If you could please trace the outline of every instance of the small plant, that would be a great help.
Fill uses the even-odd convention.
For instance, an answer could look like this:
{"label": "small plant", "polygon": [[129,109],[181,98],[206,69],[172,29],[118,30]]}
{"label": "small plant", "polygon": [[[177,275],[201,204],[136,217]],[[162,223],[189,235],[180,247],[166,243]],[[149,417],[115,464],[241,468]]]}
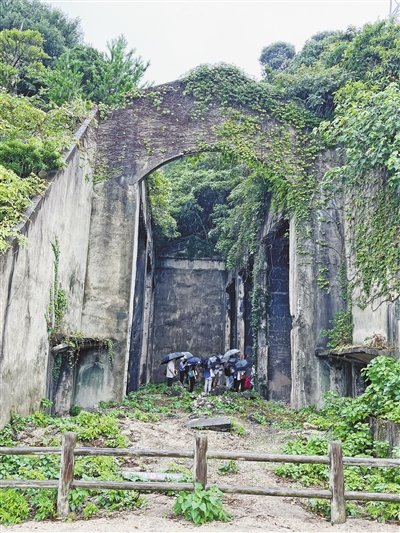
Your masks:
{"label": "small plant", "polygon": [[261,425],[265,425],[267,424],[267,420],[266,420],[265,416],[264,416],[260,413],[259,412],[255,412],[252,417],[255,421]]}
{"label": "small plant", "polygon": [[87,519],[91,517],[98,512],[98,507],[93,503],[89,503],[85,506],[83,517],[84,515],[84,519]]}
{"label": "small plant", "polygon": [[223,494],[218,488],[214,486],[207,490],[202,488],[201,483],[196,483],[195,488],[193,493],[181,492],[178,496],[173,509],[175,513],[184,515],[186,519],[193,521],[197,525],[216,520],[226,522],[230,520],[231,516],[224,510],[222,502],[220,498]]}
{"label": "small plant", "polygon": [[40,520],[55,518],[57,514],[56,509],[57,491],[52,489],[31,489],[26,492],[29,497],[29,504],[31,508],[33,506],[36,512],[34,519],[39,521]]}
{"label": "small plant", "polygon": [[240,469],[236,462],[237,461],[230,460],[229,462],[218,468],[218,471],[222,474],[234,474],[238,473]]}
{"label": "small plant", "polygon": [[74,405],[71,405],[70,410],[69,408],[69,413],[71,417],[75,417],[79,415],[82,410],[82,408],[78,406]]}
{"label": "small plant", "polygon": [[44,410],[49,409],[52,407],[53,403],[51,400],[44,398],[42,398],[40,403],[40,407]]}
{"label": "small plant", "polygon": [[129,509],[135,507],[141,507],[145,505],[145,501],[140,497],[140,493],[136,491],[122,490],[106,490],[101,492],[103,493],[95,499],[96,502],[100,507],[108,509],[111,511],[118,511],[124,509]]}
{"label": "small plant", "polygon": [[75,511],[80,511],[88,496],[89,496],[89,492],[87,490],[83,489],[74,489],[68,493],[68,502],[72,511],[77,512]]}
{"label": "small plant", "polygon": [[240,436],[244,436],[246,433],[244,426],[238,422],[239,421],[235,418],[231,418],[231,432],[235,433]]}

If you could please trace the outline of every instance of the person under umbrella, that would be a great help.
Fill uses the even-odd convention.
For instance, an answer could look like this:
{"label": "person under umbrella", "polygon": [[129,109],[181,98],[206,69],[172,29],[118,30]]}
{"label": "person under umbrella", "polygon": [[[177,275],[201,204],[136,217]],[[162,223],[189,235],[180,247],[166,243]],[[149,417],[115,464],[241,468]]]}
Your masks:
{"label": "person under umbrella", "polygon": [[197,372],[196,368],[196,364],[192,364],[190,365],[189,366],[188,372],[189,386],[189,392],[193,392],[193,391],[198,373]]}
{"label": "person under umbrella", "polygon": [[182,384],[184,383],[186,375],[186,371],[187,361],[184,356],[180,359],[179,368],[179,379]]}
{"label": "person under umbrella", "polygon": [[182,357],[182,353],[178,352],[174,352],[167,355],[162,359],[160,364],[167,364],[167,366],[166,370],[164,374],[167,378],[167,385],[168,387],[172,386],[172,381],[176,374],[175,364],[175,360]]}
{"label": "person under umbrella", "polygon": [[251,360],[247,359],[240,359],[242,360],[237,360],[234,366],[235,372],[236,370],[234,389],[235,387],[236,392],[239,392],[239,388],[242,393],[245,389],[246,373],[246,369],[251,366]]}
{"label": "person under umbrella", "polygon": [[167,380],[167,386],[170,387],[172,386],[173,379],[175,376],[177,372],[175,368],[175,360],[177,359],[170,359],[167,364],[166,374]]}

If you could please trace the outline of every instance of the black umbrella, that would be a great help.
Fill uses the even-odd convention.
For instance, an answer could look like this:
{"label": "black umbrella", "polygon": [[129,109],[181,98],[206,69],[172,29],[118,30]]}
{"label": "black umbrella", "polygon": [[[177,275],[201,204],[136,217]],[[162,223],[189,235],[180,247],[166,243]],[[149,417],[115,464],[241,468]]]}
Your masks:
{"label": "black umbrella", "polygon": [[251,361],[248,359],[241,359],[243,360],[239,360],[235,363],[234,367],[236,371],[246,370],[250,365],[251,367]]}
{"label": "black umbrella", "polygon": [[174,352],[167,355],[162,359],[160,364],[165,364],[174,359],[178,359],[185,356],[180,352]]}

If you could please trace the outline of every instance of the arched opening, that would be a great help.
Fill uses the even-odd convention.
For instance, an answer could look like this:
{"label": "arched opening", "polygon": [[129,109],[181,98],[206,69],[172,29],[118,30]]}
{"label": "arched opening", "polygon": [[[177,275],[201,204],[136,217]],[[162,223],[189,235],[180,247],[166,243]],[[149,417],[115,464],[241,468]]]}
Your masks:
{"label": "arched opening", "polygon": [[[139,226],[136,274],[128,372],[128,392],[146,381],[161,382],[165,380],[160,360],[169,352],[188,351],[197,356],[204,357],[238,347],[246,358],[253,358],[254,336],[259,332],[253,331],[252,306],[254,257],[250,255],[244,266],[228,269],[218,245],[218,239],[210,240],[214,235],[218,235],[218,217],[214,216],[227,205],[230,192],[238,178],[238,167],[222,164],[218,154],[213,153],[202,158],[173,160],[150,174],[147,188],[150,192],[150,202],[156,202],[159,192],[154,183],[158,180],[158,187],[169,187],[171,180],[180,180],[179,186],[174,185],[175,194],[182,197],[171,199],[177,225],[174,231],[163,235],[159,224],[165,223],[169,208],[164,204],[161,222],[153,228],[154,269],[152,275],[151,332],[144,342],[143,335],[145,306],[144,273],[148,243],[144,233],[145,223]],[[266,398],[290,402],[291,376],[291,349],[290,342],[291,320],[289,308],[289,258],[288,221],[283,221],[263,238],[267,241],[265,261],[266,267],[263,283],[267,288],[267,334],[268,356],[266,360],[268,381],[263,392]],[[217,181],[223,171],[226,182]]]}

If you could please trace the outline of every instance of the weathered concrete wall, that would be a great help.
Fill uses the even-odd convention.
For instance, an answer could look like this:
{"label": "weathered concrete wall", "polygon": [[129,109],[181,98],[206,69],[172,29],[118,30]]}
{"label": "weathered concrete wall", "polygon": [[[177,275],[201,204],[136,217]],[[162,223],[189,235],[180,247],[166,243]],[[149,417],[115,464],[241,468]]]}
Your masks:
{"label": "weathered concrete wall", "polygon": [[364,309],[354,306],[352,311],[354,324],[353,341],[356,345],[371,342],[373,335],[381,335],[385,340],[388,347],[394,348],[394,356],[397,357],[400,349],[400,306],[398,301],[394,303],[382,301],[374,304],[370,304]]}
{"label": "weathered concrete wall", "polygon": [[161,358],[171,352],[180,351],[189,351],[195,356],[204,357],[217,353],[223,353],[225,344],[224,333],[226,273],[224,263],[213,261],[164,259],[157,267],[154,307],[153,341],[152,352],[153,365],[152,378],[154,382],[164,381],[163,368],[160,364]]}
{"label": "weathered concrete wall", "polygon": [[[82,329],[86,336],[111,338],[114,346],[114,356],[111,375],[101,400],[122,399],[127,390],[128,380],[128,371],[133,374],[133,369],[129,367],[132,338],[132,328],[142,328],[142,310],[139,318],[135,312],[140,304],[143,311],[143,284],[138,284],[138,276],[147,276],[147,264],[151,270],[153,260],[152,242],[146,203],[145,183],[130,185],[122,178],[116,181],[110,180],[101,183],[96,187],[92,210],[85,290],[82,319]],[[145,236],[145,248],[140,248],[139,231],[142,225]],[[142,353],[142,340],[137,347],[139,354],[134,366],[139,366]],[[151,305],[151,290],[147,300],[146,306]],[[150,325],[147,321],[145,327],[147,338]],[[144,263],[140,265],[140,253],[144,258]],[[138,368],[135,379],[141,374]],[[128,390],[136,390],[137,386],[134,387]]]}
{"label": "weathered concrete wall", "polygon": [[[292,352],[292,381],[291,404],[292,408],[301,408],[308,405],[322,406],[323,396],[332,386],[332,374],[337,371],[325,361],[320,361],[315,355],[316,349],[326,347],[326,339],[320,335],[321,329],[330,329],[332,320],[338,310],[345,307],[345,302],[342,297],[342,288],[340,284],[340,267],[344,259],[344,228],[343,212],[340,208],[340,198],[336,198],[337,203],[328,203],[321,212],[312,214],[302,234],[297,232],[294,219],[290,223],[290,260],[290,283],[289,287],[290,301],[290,312],[292,316],[291,348]],[[322,177],[328,169],[336,165],[338,160],[335,151],[327,151],[319,156],[316,162],[317,174]],[[347,388],[346,368],[344,369],[343,382],[337,384],[336,390],[340,393]],[[311,238],[303,238],[307,233]]]}
{"label": "weathered concrete wall", "polygon": [[83,156],[75,144],[66,157],[68,165],[65,170],[57,172],[44,196],[36,201],[29,221],[22,226],[22,233],[28,238],[28,247],[19,246],[15,240],[10,250],[0,258],[0,337],[1,341],[0,364],[0,426],[7,422],[13,411],[25,416],[39,407],[40,400],[47,396],[47,376],[49,361],[49,343],[45,315],[48,311],[50,299],[50,289],[54,282],[54,255],[52,246],[57,236],[60,249],[59,272],[59,284],[67,292],[68,310],[65,320],[65,329],[71,331],[80,330],[88,245],[91,202],[93,192],[92,183],[84,179],[91,171],[89,163],[95,143],[95,138],[86,126],[80,130],[79,136],[86,152]]}

